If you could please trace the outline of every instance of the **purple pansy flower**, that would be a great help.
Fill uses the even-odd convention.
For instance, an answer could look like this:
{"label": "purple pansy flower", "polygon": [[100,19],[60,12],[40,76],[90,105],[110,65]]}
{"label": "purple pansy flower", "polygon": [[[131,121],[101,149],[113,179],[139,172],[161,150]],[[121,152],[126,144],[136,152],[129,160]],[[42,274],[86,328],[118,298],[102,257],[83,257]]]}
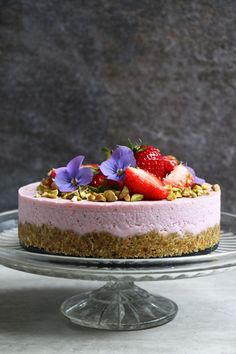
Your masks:
{"label": "purple pansy flower", "polygon": [[193,169],[190,167],[186,165],[186,167],[193,176],[194,178],[194,183],[201,185],[205,183],[206,181],[204,179],[197,177],[195,172],[194,169]]}
{"label": "purple pansy flower", "polygon": [[134,167],[136,166],[136,162],[133,151],[129,148],[125,146],[118,146],[113,152],[110,158],[102,163],[100,166],[100,169],[105,176],[109,179],[117,181],[121,181],[124,177],[124,173],[126,168],[130,166]]}
{"label": "purple pansy flower", "polygon": [[91,169],[89,168],[81,167],[81,165],[84,159],[84,156],[77,156],[68,163],[66,167],[57,168],[56,173],[55,182],[61,192],[71,192],[75,190],[81,185],[85,185],[89,184],[92,180],[93,178],[93,174]]}

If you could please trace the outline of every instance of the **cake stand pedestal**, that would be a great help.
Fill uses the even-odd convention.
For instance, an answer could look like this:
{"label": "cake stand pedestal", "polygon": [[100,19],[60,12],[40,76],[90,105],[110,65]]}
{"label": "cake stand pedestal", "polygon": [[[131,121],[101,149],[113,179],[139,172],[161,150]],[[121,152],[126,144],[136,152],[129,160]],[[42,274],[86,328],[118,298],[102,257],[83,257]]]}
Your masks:
{"label": "cake stand pedestal", "polygon": [[68,299],[61,304],[61,312],[74,323],[86,327],[109,330],[135,330],[149,328],[165,324],[173,319],[176,315],[178,308],[174,302],[162,296],[151,294],[133,283],[133,282],[182,279],[210,275],[236,268],[236,216],[228,213],[222,213],[222,224],[221,241],[218,249],[210,254],[191,257],[181,257],[161,259],[143,259],[123,260],[87,259],[76,257],[67,257],[28,252],[20,247],[17,234],[17,221],[18,215],[17,210],[0,214],[0,264],[18,270],[35,274],[65,278],[87,280],[96,280],[108,282],[102,287],[93,291],[79,294]]}
{"label": "cake stand pedestal", "polygon": [[121,282],[107,282],[106,285],[94,291],[74,296],[63,302],[61,309],[62,313],[72,321],[72,322],[83,326],[109,330],[132,330],[143,329],[162,325],[172,320],[176,315],[178,308],[174,302],[162,296],[153,295],[137,286],[132,282]]}

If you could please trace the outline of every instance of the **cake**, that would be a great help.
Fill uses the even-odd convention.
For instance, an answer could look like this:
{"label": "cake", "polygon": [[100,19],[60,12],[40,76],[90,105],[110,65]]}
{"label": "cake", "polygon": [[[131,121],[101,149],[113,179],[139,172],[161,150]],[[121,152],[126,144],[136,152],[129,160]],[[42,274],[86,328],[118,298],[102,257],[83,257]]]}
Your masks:
{"label": "cake", "polygon": [[83,257],[122,258],[141,258],[181,256],[208,253],[215,249],[219,243],[220,231],[220,187],[216,184],[212,185],[197,177],[195,171],[186,164],[181,163],[173,156],[163,156],[158,149],[152,146],[119,146],[113,151],[108,151],[107,159],[100,164],[82,165],[84,156],[78,156],[69,162],[66,167],[62,167],[50,170],[46,178],[41,181],[24,186],[19,189],[19,239],[22,246],[30,251],[44,252],[54,254]]}

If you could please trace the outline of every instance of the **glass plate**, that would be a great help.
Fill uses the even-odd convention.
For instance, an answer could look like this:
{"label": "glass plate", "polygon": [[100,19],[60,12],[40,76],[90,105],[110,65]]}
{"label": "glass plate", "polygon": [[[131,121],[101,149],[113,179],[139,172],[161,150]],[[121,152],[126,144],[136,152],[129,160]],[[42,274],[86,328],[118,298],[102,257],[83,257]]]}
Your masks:
{"label": "glass plate", "polygon": [[212,261],[229,258],[236,255],[236,215],[222,212],[221,217],[221,236],[220,243],[217,249],[209,254],[201,255],[159,258],[139,259],[136,258],[132,259],[116,259],[94,258],[77,257],[31,252],[22,248],[19,243],[18,236],[18,210],[7,212],[0,214],[0,248],[4,248],[5,253],[15,251],[15,254],[23,256],[29,259],[31,258],[36,260],[53,262],[90,265],[100,266],[107,265],[122,267],[135,266],[148,266],[157,265],[162,266],[169,265],[186,264]]}

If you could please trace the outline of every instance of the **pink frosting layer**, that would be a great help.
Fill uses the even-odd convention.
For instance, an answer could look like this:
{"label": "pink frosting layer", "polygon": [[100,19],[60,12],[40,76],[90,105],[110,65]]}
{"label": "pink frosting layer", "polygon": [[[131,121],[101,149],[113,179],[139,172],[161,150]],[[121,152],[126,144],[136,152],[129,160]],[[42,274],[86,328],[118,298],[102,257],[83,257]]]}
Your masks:
{"label": "pink frosting layer", "polygon": [[35,198],[37,183],[33,183],[19,189],[19,221],[23,223],[28,222],[39,226],[44,224],[64,230],[72,230],[81,234],[85,234],[91,232],[108,232],[123,238],[133,235],[142,234],[155,230],[164,234],[177,232],[180,235],[189,232],[196,234],[220,222],[220,192],[212,192],[208,195],[195,198],[182,198],[172,201],[163,200],[161,201],[151,201],[129,202],[119,201],[111,203],[107,202],[103,203],[86,201],[72,202],[68,200],[41,198]]}

